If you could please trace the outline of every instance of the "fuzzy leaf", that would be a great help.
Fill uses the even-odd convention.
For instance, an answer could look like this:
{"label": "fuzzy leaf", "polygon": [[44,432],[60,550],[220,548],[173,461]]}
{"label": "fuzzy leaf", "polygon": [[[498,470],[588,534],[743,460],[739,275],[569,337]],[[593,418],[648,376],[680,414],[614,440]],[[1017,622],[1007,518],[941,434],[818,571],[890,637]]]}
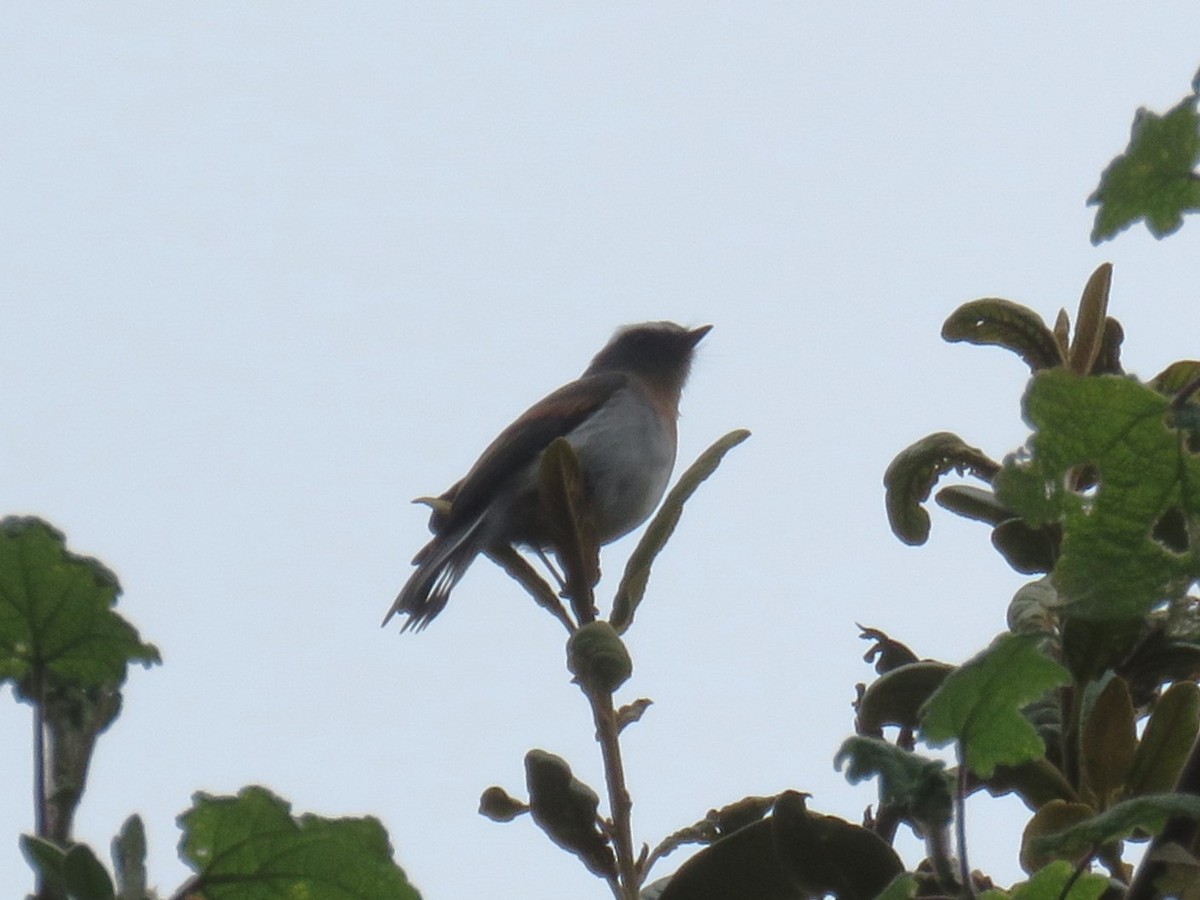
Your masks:
{"label": "fuzzy leaf", "polygon": [[1177,816],[1200,819],[1200,796],[1180,794],[1154,794],[1126,800],[1097,815],[1063,830],[1033,838],[1030,842],[1031,851],[1070,857],[1084,849],[1127,837],[1139,830],[1152,834],[1160,832],[1169,820]]}
{"label": "fuzzy leaf", "polygon": [[963,304],[947,319],[942,328],[942,338],[949,342],[967,342],[979,345],[997,345],[1017,353],[1034,372],[1058,366],[1064,362],[1062,350],[1053,333],[1037,313],[1022,305],[1000,298],[985,298]]}
{"label": "fuzzy leaf", "polygon": [[178,818],[181,829],[180,856],[198,874],[188,886],[190,895],[201,895],[207,900],[277,900],[281,897],[303,897],[307,900],[416,900],[419,896],[394,861],[386,832],[378,820],[371,817],[331,819],[308,814],[295,819],[288,804],[262,787],[246,787],[236,796],[194,795],[192,808]]}
{"label": "fuzzy leaf", "polygon": [[112,878],[93,852],[86,844],[75,844],[67,851],[64,863],[64,878],[68,896],[73,900],[114,900],[115,894]]}
{"label": "fuzzy leaf", "polygon": [[530,811],[534,820],[555,844],[577,855],[592,872],[603,877],[614,874],[616,870],[614,856],[608,841],[598,827],[599,796],[592,788],[574,776],[568,763],[560,756],[535,748],[526,754],[525,765]]}
{"label": "fuzzy leaf", "polygon": [[916,728],[920,720],[919,714],[922,707],[953,670],[953,666],[935,661],[925,660],[898,667],[879,677],[867,687],[857,705],[857,730],[864,735],[879,735],[883,727],[887,725]]}
{"label": "fuzzy leaf", "polygon": [[62,533],[40,519],[11,517],[0,521],[0,683],[11,679],[20,688],[34,672],[54,681],[85,689],[118,686],[124,682],[129,662],[147,665],[160,662],[157,649],[141,641],[135,628],[113,610],[120,589],[115,575],[98,561],[68,552]]}
{"label": "fuzzy leaf", "polygon": [[1095,815],[1095,808],[1085,803],[1053,800],[1040,808],[1026,825],[1022,835],[1020,863],[1025,872],[1033,873],[1056,859],[1065,858],[1068,863],[1076,864],[1089,855],[1090,847],[1072,847],[1070,853],[1048,852],[1036,846],[1036,839],[1044,835],[1057,833],[1089,819]]}
{"label": "fuzzy leaf", "polygon": [[577,622],[581,624],[593,621],[595,616],[592,589],[599,579],[599,544],[587,501],[584,479],[577,455],[568,441],[561,437],[555,439],[543,452],[539,466],[539,498],[542,512],[551,532],[553,545],[568,582],[568,593]]}
{"label": "fuzzy leaf", "polygon": [[885,741],[858,736],[846,739],[834,759],[835,768],[846,764],[846,777],[853,784],[877,775],[880,779],[880,798],[883,803],[902,807],[925,829],[944,827],[951,820],[952,802],[949,776],[942,761],[926,759]]}
{"label": "fuzzy leaf", "polygon": [[705,450],[682,475],[666,497],[629,559],[616,593],[610,622],[619,633],[624,633],[632,623],[636,611],[644,595],[653,563],[671,536],[682,514],[682,508],[702,483],[716,471],[726,453],[749,437],[750,431],[739,429],[726,434]]}
{"label": "fuzzy leaf", "polygon": [[[1011,900],[1099,900],[1109,886],[1108,878],[1096,873],[1084,873],[1077,878],[1073,867],[1069,862],[1058,860],[1041,869],[1028,881],[1014,887],[1010,895]],[[1063,894],[1069,884],[1070,890]]]}
{"label": "fuzzy leaf", "polygon": [[[1025,418],[1035,430],[1028,456],[1009,457],[995,482],[998,499],[1021,514],[1031,526],[1053,523],[1062,525],[1061,553],[1052,576],[1068,615],[1093,619],[1141,618],[1162,601],[1182,595],[1200,572],[1200,551],[1177,552],[1154,538],[1156,525],[1173,510],[1185,517],[1191,528],[1200,528],[1200,459],[1186,450],[1186,435],[1167,425],[1168,398],[1132,380],[1118,376],[1080,377],[1061,370],[1038,375],[1024,396]],[[1075,474],[1085,468],[1096,473],[1097,483],[1085,491],[1076,490]]]}
{"label": "fuzzy leaf", "polygon": [[1100,182],[1087,204],[1098,206],[1091,238],[1094,245],[1110,238],[1140,219],[1144,219],[1149,230],[1158,239],[1182,227],[1183,214],[1200,210],[1200,182],[1195,171],[1200,155],[1200,117],[1196,114],[1197,95],[1193,92],[1165,114],[1160,115],[1143,108],[1135,114],[1128,149],[1113,160],[1101,175]]}
{"label": "fuzzy leaf", "polygon": [[832,893],[842,900],[874,900],[903,869],[892,848],[868,830],[833,817],[806,811],[803,795],[790,790],[777,798],[772,816],[739,829],[694,855],[676,872],[661,895],[661,900],[803,900],[811,896]]}
{"label": "fuzzy leaf", "polygon": [[892,461],[884,475],[887,513],[893,533],[907,545],[921,545],[928,539],[931,519],[923,507],[938,479],[952,470],[962,474],[968,470],[989,482],[1000,467],[980,450],[969,446],[957,435],[945,431],[929,435],[906,448]]}
{"label": "fuzzy leaf", "polygon": [[1132,796],[1170,791],[1174,785],[1200,729],[1200,689],[1193,682],[1178,682],[1165,691],[1155,704],[1138,746],[1129,772],[1127,793]]}
{"label": "fuzzy leaf", "polygon": [[994,493],[990,490],[971,485],[952,485],[938,491],[935,500],[939,505],[965,518],[985,522],[994,526],[1014,518],[1014,513],[1000,504],[996,499]]}
{"label": "fuzzy leaf", "polygon": [[924,739],[934,747],[956,740],[960,742],[960,757],[971,770],[984,779],[990,777],[998,764],[1014,765],[1038,758],[1045,752],[1045,745],[1032,723],[1021,714],[1021,709],[1053,688],[1069,681],[1069,673],[1039,650],[1043,639],[1036,635],[1010,635],[1002,635],[986,650],[949,675],[924,709],[921,731]]}
{"label": "fuzzy leaf", "polygon": [[1097,809],[1107,809],[1125,787],[1137,746],[1134,710],[1128,687],[1122,678],[1112,677],[1105,685],[1087,715],[1081,747],[1083,767],[1087,785],[1095,799]]}
{"label": "fuzzy leaf", "polygon": [[1081,375],[1090,374],[1098,359],[1104,340],[1108,301],[1112,275],[1112,264],[1104,263],[1099,266],[1088,280],[1081,298],[1076,322],[1074,339],[1070,348],[1068,362],[1071,371]]}

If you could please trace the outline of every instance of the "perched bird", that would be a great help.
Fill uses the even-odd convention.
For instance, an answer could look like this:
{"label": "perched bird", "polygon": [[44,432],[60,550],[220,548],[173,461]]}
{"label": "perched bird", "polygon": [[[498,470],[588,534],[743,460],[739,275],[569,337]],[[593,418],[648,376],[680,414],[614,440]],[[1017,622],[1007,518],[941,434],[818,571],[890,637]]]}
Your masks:
{"label": "perched bird", "polygon": [[522,414],[487,447],[465,477],[441,496],[451,502],[448,512],[434,514],[430,525],[436,536],[414,557],[415,568],[384,619],[384,625],[397,613],[408,614],[404,629],[422,629],[445,608],[451,592],[478,554],[489,549],[513,545],[547,549],[550,534],[539,508],[538,467],[542,453],[553,440],[565,436],[578,458],[598,538],[602,544],[618,539],[645,521],[663,496],[676,458],[678,405],[696,346],[712,326],[688,329],[670,322],[654,322],[628,326],[619,330],[578,379],[553,392]]}

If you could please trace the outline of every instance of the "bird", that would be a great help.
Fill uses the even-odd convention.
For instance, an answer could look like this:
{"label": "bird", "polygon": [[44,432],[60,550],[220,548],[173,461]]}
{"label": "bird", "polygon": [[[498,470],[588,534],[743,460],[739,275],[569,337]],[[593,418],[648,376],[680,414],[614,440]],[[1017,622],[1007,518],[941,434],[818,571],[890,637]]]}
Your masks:
{"label": "bird", "polygon": [[452,591],[478,555],[492,549],[523,547],[541,551],[550,547],[550,528],[539,509],[538,465],[546,448],[559,437],[565,438],[577,456],[596,535],[602,545],[626,535],[647,520],[663,496],[675,462],[680,397],[691,368],[695,347],[713,326],[687,327],[661,320],[620,327],[579,378],[559,388],[529,408],[491,442],[465,476],[439,497],[429,523],[434,536],[412,559],[415,567],[382,622],[384,626],[400,612],[408,616],[402,630],[422,631],[445,607]]}

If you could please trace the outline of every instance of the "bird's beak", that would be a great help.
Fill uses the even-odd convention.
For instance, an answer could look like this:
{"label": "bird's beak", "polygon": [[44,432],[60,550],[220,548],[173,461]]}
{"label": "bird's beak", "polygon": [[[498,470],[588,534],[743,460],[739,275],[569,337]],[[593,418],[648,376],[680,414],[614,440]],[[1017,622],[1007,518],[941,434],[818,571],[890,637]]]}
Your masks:
{"label": "bird's beak", "polygon": [[687,333],[691,347],[695,347],[706,334],[712,329],[713,325],[704,325],[688,331]]}

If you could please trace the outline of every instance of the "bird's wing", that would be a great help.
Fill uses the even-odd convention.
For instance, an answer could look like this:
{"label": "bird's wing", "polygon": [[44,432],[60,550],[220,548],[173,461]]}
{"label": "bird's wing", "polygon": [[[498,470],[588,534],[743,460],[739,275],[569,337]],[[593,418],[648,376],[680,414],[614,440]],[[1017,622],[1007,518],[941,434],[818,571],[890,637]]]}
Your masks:
{"label": "bird's wing", "polygon": [[627,382],[627,376],[617,371],[585,376],[558,389],[531,407],[507,428],[486,448],[468,474],[447,493],[452,501],[452,508],[438,532],[443,532],[475,517],[487,504],[499,485],[529,464],[556,438],[566,435],[602,405]]}

